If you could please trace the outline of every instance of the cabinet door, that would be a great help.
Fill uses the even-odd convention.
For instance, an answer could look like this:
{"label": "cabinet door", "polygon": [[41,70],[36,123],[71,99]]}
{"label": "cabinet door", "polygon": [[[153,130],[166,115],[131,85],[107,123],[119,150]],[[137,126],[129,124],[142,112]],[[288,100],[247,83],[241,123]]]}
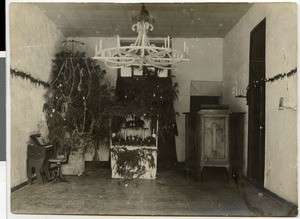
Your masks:
{"label": "cabinet door", "polygon": [[201,161],[204,162],[217,163],[215,164],[223,163],[228,161],[228,116],[216,115],[204,115],[202,118],[202,132],[201,134],[202,138],[201,157]]}

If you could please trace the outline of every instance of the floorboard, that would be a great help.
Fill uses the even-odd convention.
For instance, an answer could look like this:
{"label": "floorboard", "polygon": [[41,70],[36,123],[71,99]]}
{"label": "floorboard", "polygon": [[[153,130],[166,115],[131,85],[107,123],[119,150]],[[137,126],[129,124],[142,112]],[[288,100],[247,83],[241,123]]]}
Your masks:
{"label": "floorboard", "polygon": [[88,215],[156,215],[161,216],[165,215],[182,216],[292,216],[289,208],[270,196],[262,193],[258,195],[261,191],[243,179],[229,182],[226,178],[226,171],[221,168],[207,168],[203,170],[203,182],[199,183],[192,174],[187,178],[184,172],[179,170],[159,170],[157,179],[153,180],[134,179],[134,180],[111,179],[110,169],[106,168],[99,168],[96,170],[88,170],[83,176],[67,176],[69,183],[59,183],[55,184],[49,183],[42,185],[35,184],[26,186],[16,191],[11,194],[11,207],[12,213],[21,214],[49,214],[53,215],[60,214],[75,215],[73,214]]}

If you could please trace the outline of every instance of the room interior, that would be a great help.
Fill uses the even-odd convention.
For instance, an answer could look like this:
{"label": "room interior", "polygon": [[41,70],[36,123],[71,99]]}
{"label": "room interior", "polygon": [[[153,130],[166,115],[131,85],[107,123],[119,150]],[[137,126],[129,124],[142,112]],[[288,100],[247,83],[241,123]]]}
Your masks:
{"label": "room interior", "polygon": [[[111,166],[113,170],[113,151],[108,142],[113,142],[113,135],[111,141],[104,141],[96,148],[68,157],[71,170],[58,160],[53,160],[68,182],[53,183],[49,182],[40,183],[38,173],[31,183],[28,176],[29,143],[33,134],[40,133],[49,121],[45,114],[45,105],[50,88],[45,85],[53,79],[52,74],[55,56],[62,48],[62,42],[76,51],[85,52],[86,56],[92,58],[100,47],[105,49],[117,46],[119,38],[134,40],[138,34],[131,29],[133,16],[138,14],[142,4],[134,3],[9,3],[9,28],[10,86],[11,144],[8,150],[10,166],[11,213],[54,214],[134,215],[255,216],[284,216],[297,215],[298,198],[297,179],[297,79],[297,5],[293,3],[146,3],[145,7],[154,19],[153,30],[146,34],[162,46],[169,35],[172,50],[185,51],[188,47],[188,60],[172,65],[171,69],[162,71],[161,82],[164,77],[171,78],[171,84],[178,84],[178,99],[174,101],[174,125],[169,129],[176,130],[176,134],[162,143],[163,136],[161,131],[163,122],[158,120],[148,125],[149,137],[153,136],[158,152],[155,156],[155,171],[144,177],[154,179],[112,179]],[[198,148],[203,137],[208,135],[201,124],[210,114],[206,114],[205,107],[215,107],[217,118],[224,118],[226,131],[222,139],[232,158],[234,153],[240,164],[232,168],[227,164],[199,166]],[[134,78],[136,68],[110,68],[101,60],[95,61],[107,73],[103,76],[110,86],[123,95],[129,85],[121,77],[125,75]],[[212,128],[211,136],[218,136],[218,128]],[[198,161],[190,166],[190,157],[194,157]],[[117,200],[125,198],[129,200],[116,205]],[[86,201],[98,203],[87,207]],[[221,142],[215,140],[212,147]],[[73,193],[75,197],[68,198]]]}

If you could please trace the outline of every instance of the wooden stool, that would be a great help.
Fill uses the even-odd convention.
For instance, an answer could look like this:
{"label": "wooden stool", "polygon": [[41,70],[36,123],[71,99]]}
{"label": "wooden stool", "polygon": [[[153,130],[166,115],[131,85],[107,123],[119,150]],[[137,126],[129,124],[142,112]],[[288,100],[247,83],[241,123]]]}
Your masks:
{"label": "wooden stool", "polygon": [[61,182],[69,182],[63,177],[61,169],[61,165],[67,162],[67,158],[56,158],[54,159],[49,159],[49,162],[56,165],[55,166],[54,168],[56,168],[55,172],[55,176],[53,180],[52,179],[52,183]]}
{"label": "wooden stool", "polygon": [[69,160],[69,157],[71,150],[70,146],[69,148],[67,148],[63,156],[64,157],[60,157],[51,159],[49,159],[50,166],[52,164],[56,165],[51,169],[55,168],[56,169],[55,176],[53,180],[53,183],[60,182],[69,182],[63,177],[61,169],[62,164],[67,164]]}

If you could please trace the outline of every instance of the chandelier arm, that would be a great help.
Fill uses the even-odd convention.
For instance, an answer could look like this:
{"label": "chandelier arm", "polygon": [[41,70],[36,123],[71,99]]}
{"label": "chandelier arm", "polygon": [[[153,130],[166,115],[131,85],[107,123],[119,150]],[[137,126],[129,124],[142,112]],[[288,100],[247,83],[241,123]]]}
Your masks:
{"label": "chandelier arm", "polygon": [[113,47],[111,48],[99,50],[95,53],[95,57],[98,57],[96,56],[100,54],[101,56],[101,54],[109,51],[116,50],[119,48],[117,47]]}
{"label": "chandelier arm", "polygon": [[168,52],[173,52],[171,51],[175,52],[182,53],[182,52],[168,48],[159,47],[147,46],[143,46],[139,45],[141,46],[126,46],[114,47],[106,49],[98,50],[96,54],[100,54],[100,53],[114,50],[118,50],[135,49],[142,49],[142,48],[154,50],[157,49],[155,50],[160,50]]}
{"label": "chandelier arm", "polygon": [[[168,54],[177,54],[183,57],[187,56],[186,53],[181,52],[177,50],[166,48],[158,48],[160,51],[161,49],[161,51],[153,55],[150,56],[158,56],[162,54],[167,52]],[[170,56],[173,57],[172,55]]]}
{"label": "chandelier arm", "polygon": [[139,56],[126,50],[120,50],[118,53],[119,55],[125,57],[123,56],[128,57],[139,58]]}
{"label": "chandelier arm", "polygon": [[[138,55],[134,54],[131,53],[125,50],[126,49],[131,47],[126,46],[128,47],[121,47],[119,48],[115,47],[107,49],[102,50],[97,52],[95,57],[93,58],[99,59],[108,57],[104,55],[108,54],[107,55],[110,57],[112,57],[117,54],[115,53],[121,54],[119,53],[124,53],[131,56],[132,57],[138,57]],[[114,52],[113,54],[112,56],[112,52]],[[98,56],[99,55],[101,56]]]}
{"label": "chandelier arm", "polygon": [[120,62],[106,61],[104,62],[107,67],[112,68],[120,68],[125,66],[134,64],[135,62],[135,60],[130,61],[132,62]]}
{"label": "chandelier arm", "polygon": [[181,61],[183,59],[166,59],[162,60],[162,59],[149,58],[148,61],[149,62],[154,63],[165,66],[166,65],[172,65],[177,63]]}
{"label": "chandelier arm", "polygon": [[161,69],[172,69],[172,67],[168,67],[157,65],[156,63],[152,62],[149,60],[150,66],[151,66]]}
{"label": "chandelier arm", "polygon": [[118,60],[119,60],[123,62],[123,60],[131,60],[129,61],[134,60],[138,60],[133,58],[127,57],[109,57],[111,58],[107,58],[106,60],[103,59],[104,61],[108,60],[112,62],[116,62],[117,64]]}

